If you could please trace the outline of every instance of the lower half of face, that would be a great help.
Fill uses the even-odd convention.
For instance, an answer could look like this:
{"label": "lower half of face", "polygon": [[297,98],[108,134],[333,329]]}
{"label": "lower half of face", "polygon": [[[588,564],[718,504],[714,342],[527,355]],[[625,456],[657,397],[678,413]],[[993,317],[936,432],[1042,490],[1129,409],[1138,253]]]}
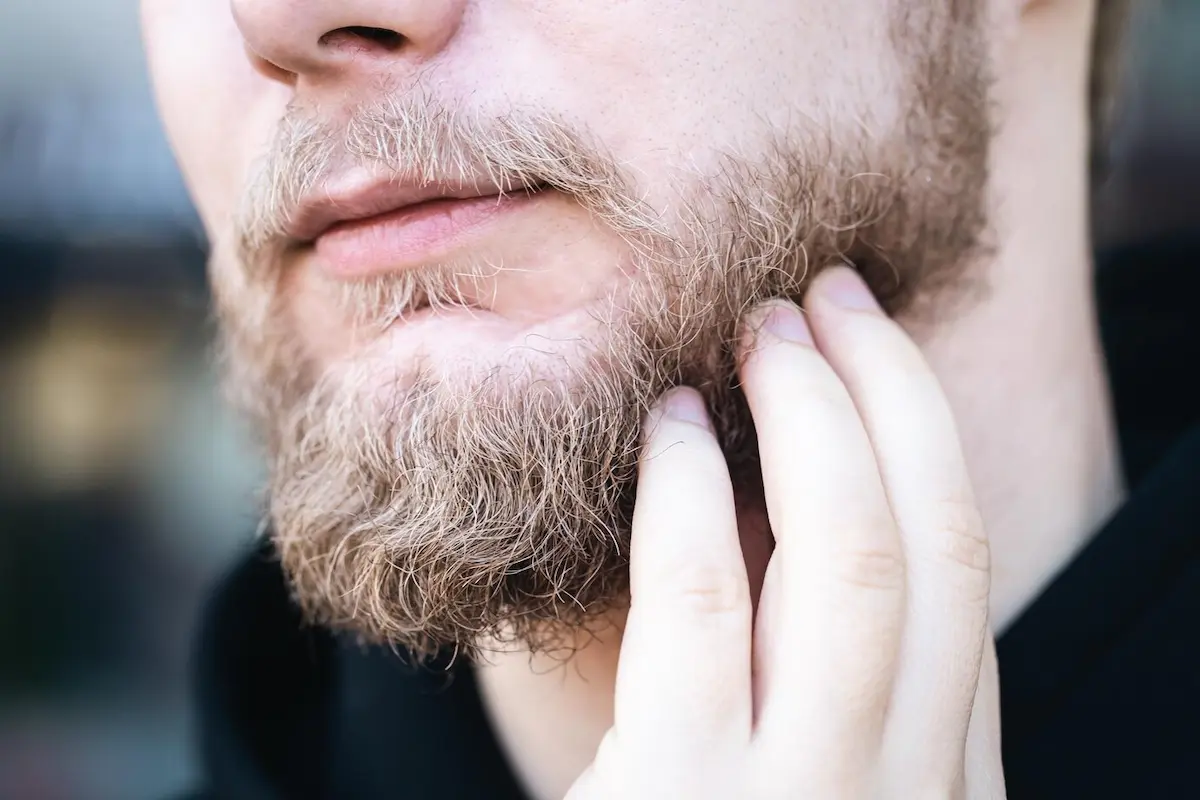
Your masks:
{"label": "lower half of face", "polygon": [[[983,232],[988,133],[986,67],[980,48],[960,31],[931,39],[906,56],[905,112],[871,133],[850,133],[868,95],[842,112],[809,112],[803,125],[780,125],[770,113],[739,120],[738,147],[659,149],[653,168],[634,168],[597,125],[564,122],[549,109],[498,116],[439,114],[436,100],[392,101],[334,125],[311,126],[308,140],[280,140],[241,217],[240,247],[217,248],[213,267],[232,387],[261,425],[272,461],[271,522],[276,544],[303,604],[320,621],[426,653],[448,645],[469,649],[478,640],[516,637],[535,648],[556,641],[561,623],[581,624],[622,600],[642,421],[653,399],[672,385],[693,385],[706,396],[736,481],[750,493],[757,477],[753,424],[736,386],[732,346],[743,314],[767,297],[799,297],[811,276],[829,263],[855,263],[891,312],[906,313],[919,298],[960,287]],[[348,164],[403,181],[446,163],[469,165],[456,173],[496,176],[499,190],[480,199],[440,201],[329,228],[297,242],[280,235],[293,198],[278,195],[289,172]],[[433,150],[408,149],[413,141],[438,142]]]}

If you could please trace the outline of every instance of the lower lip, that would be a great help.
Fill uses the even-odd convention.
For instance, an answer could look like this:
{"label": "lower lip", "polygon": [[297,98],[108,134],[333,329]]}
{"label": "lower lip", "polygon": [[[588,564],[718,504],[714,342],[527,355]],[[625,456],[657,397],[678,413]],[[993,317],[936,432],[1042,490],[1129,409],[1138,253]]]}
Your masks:
{"label": "lower lip", "polygon": [[444,258],[487,225],[532,202],[540,193],[535,192],[462,199],[441,199],[428,201],[374,217],[337,224],[320,235],[314,242],[314,249],[322,264],[334,277],[351,279],[395,272],[428,264],[433,259]]}

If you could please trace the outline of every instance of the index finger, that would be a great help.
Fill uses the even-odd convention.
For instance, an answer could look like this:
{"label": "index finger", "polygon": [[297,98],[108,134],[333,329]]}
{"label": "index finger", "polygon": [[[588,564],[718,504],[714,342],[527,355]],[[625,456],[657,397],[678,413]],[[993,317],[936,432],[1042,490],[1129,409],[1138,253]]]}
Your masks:
{"label": "index finger", "polygon": [[707,420],[702,399],[691,389],[669,391],[650,425],[641,463],[632,533],[630,579],[631,605],[619,659],[614,713],[616,730],[623,739],[646,736],[653,747],[728,746],[732,740],[749,741],[751,723],[751,599],[739,539],[732,486],[723,454]]}

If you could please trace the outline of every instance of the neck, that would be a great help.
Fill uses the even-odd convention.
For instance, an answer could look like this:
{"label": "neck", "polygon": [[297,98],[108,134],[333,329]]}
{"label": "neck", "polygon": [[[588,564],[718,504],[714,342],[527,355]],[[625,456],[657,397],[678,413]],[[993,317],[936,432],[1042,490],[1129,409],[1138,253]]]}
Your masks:
{"label": "neck", "polygon": [[[1035,4],[1028,10],[999,90],[1005,123],[993,145],[991,190],[996,247],[977,271],[987,279],[987,291],[933,329],[908,325],[937,373],[953,407],[979,503],[991,538],[993,567],[992,624],[1001,633],[1071,559],[1123,499],[1119,455],[1095,317],[1087,209],[1087,131],[1084,99],[1088,62],[1088,1]],[[619,624],[593,637],[567,664],[522,652],[495,653],[478,669],[485,705],[515,767],[533,798],[560,797],[589,762],[612,719],[612,696],[620,643]]]}
{"label": "neck", "polygon": [[991,186],[996,250],[980,271],[988,277],[985,296],[934,332],[916,334],[954,409],[977,496],[990,535],[993,557],[992,625],[997,632],[1005,630],[1116,508],[1123,496],[1119,452],[1095,313],[1088,207],[1087,117],[1084,99],[1090,52],[1087,31],[1088,2],[1061,2],[1036,5],[1025,16],[1008,80],[1002,81],[1000,101],[1005,121],[994,142]]}

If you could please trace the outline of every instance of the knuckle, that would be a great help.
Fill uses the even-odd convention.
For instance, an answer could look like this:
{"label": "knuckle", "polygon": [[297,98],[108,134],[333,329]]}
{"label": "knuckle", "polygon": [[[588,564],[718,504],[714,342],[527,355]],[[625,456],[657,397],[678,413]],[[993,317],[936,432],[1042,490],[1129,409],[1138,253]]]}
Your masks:
{"label": "knuckle", "polygon": [[878,547],[862,547],[848,550],[840,554],[835,560],[838,565],[838,578],[846,584],[860,588],[891,591],[903,589],[906,576],[906,567],[904,557],[900,548]]}
{"label": "knuckle", "polygon": [[944,504],[939,513],[941,523],[941,555],[945,561],[955,566],[964,568],[971,572],[987,574],[990,570],[990,548],[979,511],[971,504],[951,501]]}
{"label": "knuckle", "polygon": [[735,570],[705,561],[689,560],[677,566],[667,575],[661,576],[657,594],[687,612],[700,616],[720,616],[740,613],[749,607],[749,592],[745,580],[740,579]]}

